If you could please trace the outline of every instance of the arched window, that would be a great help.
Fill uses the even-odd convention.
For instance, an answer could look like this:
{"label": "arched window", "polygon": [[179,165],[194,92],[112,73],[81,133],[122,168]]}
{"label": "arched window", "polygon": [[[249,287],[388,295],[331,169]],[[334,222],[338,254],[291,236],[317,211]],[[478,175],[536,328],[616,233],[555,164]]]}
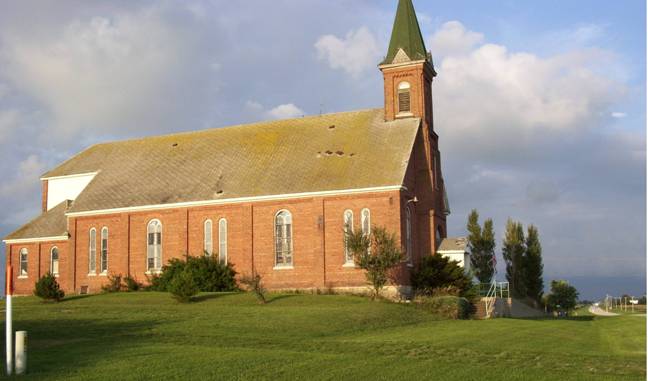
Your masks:
{"label": "arched window", "polygon": [[19,276],[26,277],[28,274],[28,252],[27,248],[21,248],[19,252],[20,267],[19,269],[20,273]]}
{"label": "arched window", "polygon": [[292,217],[289,211],[283,210],[277,213],[275,217],[275,249],[276,267],[291,267],[293,263],[292,236]]}
{"label": "arched window", "polygon": [[413,255],[412,234],[412,221],[411,223],[412,218],[411,207],[408,205],[406,208],[406,222],[405,226],[406,244],[406,258],[407,262],[411,264]]}
{"label": "arched window", "polygon": [[101,273],[106,274],[108,269],[107,267],[108,261],[108,227],[103,227],[101,231],[101,252],[100,269]]}
{"label": "arched window", "polygon": [[398,88],[398,113],[409,113],[411,110],[410,83],[405,81],[399,83]]}
{"label": "arched window", "polygon": [[[370,211],[368,208],[364,208],[361,212],[361,223],[362,231],[363,235],[368,236],[370,236],[371,232],[371,220]],[[368,252],[370,252],[371,248],[371,246],[369,246]]]}
{"label": "arched window", "polygon": [[347,243],[347,234],[354,232],[353,214],[353,210],[346,210],[344,213],[344,226],[345,242],[344,240],[345,248],[344,246],[345,254],[345,264],[353,264],[354,262],[353,254],[350,250]]}
{"label": "arched window", "polygon": [[91,228],[89,232],[89,253],[88,262],[89,270],[89,274],[96,274],[96,228]]}
{"label": "arched window", "polygon": [[52,247],[51,251],[51,255],[50,272],[54,275],[58,275],[59,273],[59,252],[57,247]]}
{"label": "arched window", "polygon": [[224,217],[219,220],[219,262],[223,264],[227,264],[227,221]]}
{"label": "arched window", "polygon": [[162,226],[160,220],[152,220],[148,223],[147,230],[147,271],[159,271],[162,267]]}
{"label": "arched window", "polygon": [[212,221],[209,219],[204,222],[204,249],[205,255],[210,256],[212,256],[213,252],[213,240],[212,235],[213,237]]}

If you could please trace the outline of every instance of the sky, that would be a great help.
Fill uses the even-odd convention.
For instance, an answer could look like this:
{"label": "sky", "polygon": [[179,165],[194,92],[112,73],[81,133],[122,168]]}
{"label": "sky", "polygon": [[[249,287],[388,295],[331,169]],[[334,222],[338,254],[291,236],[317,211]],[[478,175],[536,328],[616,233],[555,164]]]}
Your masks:
{"label": "sky", "polygon": [[[592,299],[611,294],[645,295],[646,273],[646,10],[644,1],[446,1],[414,1],[427,48],[431,51],[438,74],[433,83],[435,129],[439,136],[443,171],[452,212],[448,221],[449,235],[464,236],[467,216],[472,207],[495,222],[501,268],[501,240],[508,217],[538,227],[542,241],[546,284],[552,279],[567,279],[579,289],[582,298]],[[266,120],[383,106],[382,75],[376,67],[386,53],[397,1],[354,0],[140,1],[49,1],[0,2],[0,209],[0,236],[4,236],[40,213],[40,175],[76,153],[97,142],[224,126]]]}

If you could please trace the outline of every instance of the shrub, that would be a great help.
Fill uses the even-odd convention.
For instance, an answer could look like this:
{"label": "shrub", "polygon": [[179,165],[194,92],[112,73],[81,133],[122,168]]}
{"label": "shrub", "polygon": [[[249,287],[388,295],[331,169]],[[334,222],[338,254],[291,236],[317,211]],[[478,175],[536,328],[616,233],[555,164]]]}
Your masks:
{"label": "shrub", "polygon": [[176,275],[172,280],[169,285],[169,290],[178,301],[184,303],[191,301],[191,298],[199,292],[199,287],[190,271],[185,270]]}
{"label": "shrub", "polygon": [[213,256],[206,256],[194,257],[190,256],[183,260],[174,258],[164,265],[160,274],[154,275],[148,277],[149,285],[147,289],[153,291],[170,291],[171,282],[180,274],[186,270],[192,275],[200,291],[208,292],[232,291],[237,289],[235,277],[236,273],[231,264],[222,264]]}
{"label": "shrub", "polygon": [[469,275],[466,274],[463,268],[458,265],[458,262],[449,260],[449,258],[444,257],[437,253],[433,255],[424,257],[419,267],[412,275],[412,285],[416,294],[430,296],[451,295],[464,297],[472,299],[476,296],[477,292]]}
{"label": "shrub", "polygon": [[122,276],[123,275],[120,274],[116,275],[109,275],[108,278],[108,283],[104,285],[100,286],[104,292],[111,293],[117,292],[121,291],[122,287]]}
{"label": "shrub", "polygon": [[133,277],[129,275],[125,277],[124,276],[124,281],[126,288],[126,290],[130,292],[139,291],[142,287],[142,285]]}
{"label": "shrub", "polygon": [[233,291],[237,289],[235,277],[236,273],[230,264],[221,264],[215,256],[203,256],[199,257],[188,257],[186,263],[186,268],[193,276],[201,292],[212,292]]}
{"label": "shrub", "polygon": [[396,242],[395,235],[387,232],[386,228],[380,227],[373,227],[370,235],[368,236],[362,233],[362,231],[353,232],[352,229],[347,229],[345,236],[345,243],[349,249],[353,254],[355,263],[362,269],[366,270],[365,275],[368,282],[372,288],[372,299],[376,299],[380,294],[380,292],[389,280],[389,271],[401,261],[402,253]]}
{"label": "shrub", "polygon": [[575,308],[579,294],[576,288],[572,286],[565,280],[553,280],[551,283],[551,289],[546,298],[546,302],[548,306],[552,311],[563,312],[567,313]]}
{"label": "shrub", "polygon": [[431,313],[441,318],[450,319],[468,319],[472,313],[473,309],[472,305],[468,299],[462,297],[446,295],[447,296],[424,296],[418,295],[413,301],[415,306]]}
{"label": "shrub", "polygon": [[49,300],[58,302],[63,298],[65,294],[61,289],[54,275],[48,272],[35,283],[34,295],[41,298],[45,300]]}
{"label": "shrub", "polygon": [[261,305],[266,303],[265,293],[266,291],[262,283],[261,275],[256,274],[248,276],[243,276],[240,281],[242,284],[246,286],[248,291],[254,293],[258,300]]}

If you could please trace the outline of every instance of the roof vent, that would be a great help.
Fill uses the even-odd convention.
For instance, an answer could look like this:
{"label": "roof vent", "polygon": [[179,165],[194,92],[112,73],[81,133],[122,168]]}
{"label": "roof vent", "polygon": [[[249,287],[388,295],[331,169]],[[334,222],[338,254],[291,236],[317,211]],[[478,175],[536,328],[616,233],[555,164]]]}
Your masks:
{"label": "roof vent", "polygon": [[331,125],[327,128],[330,130],[334,129],[337,127],[335,125]]}
{"label": "roof vent", "polygon": [[174,143],[173,142],[172,147],[177,147],[178,145],[178,143]]}
{"label": "roof vent", "polygon": [[344,155],[344,152],[342,151],[336,151],[336,155],[340,157]]}
{"label": "roof vent", "polygon": [[328,150],[324,153],[328,156],[329,156],[333,155],[333,152],[329,150]]}

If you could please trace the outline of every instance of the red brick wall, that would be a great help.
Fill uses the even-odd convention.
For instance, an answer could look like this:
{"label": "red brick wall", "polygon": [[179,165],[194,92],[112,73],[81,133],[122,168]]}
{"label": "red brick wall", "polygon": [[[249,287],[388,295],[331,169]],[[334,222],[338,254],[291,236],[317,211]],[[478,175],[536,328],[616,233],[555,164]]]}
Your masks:
{"label": "red brick wall", "polygon": [[[50,271],[51,259],[51,249],[57,246],[59,253],[59,275],[58,280],[61,286],[65,290],[72,290],[71,278],[69,273],[66,269],[70,264],[67,242],[63,241],[55,242],[43,242],[23,244],[13,244],[7,245],[7,263],[11,264],[13,268],[14,280],[14,293],[17,295],[29,295],[33,292],[35,283],[39,277]],[[28,272],[27,277],[20,277],[20,266],[19,251],[25,247],[28,251]]]}
{"label": "red brick wall", "polygon": [[[316,288],[361,286],[365,284],[364,273],[358,269],[344,267],[343,222],[343,211],[350,208],[354,213],[354,227],[360,230],[360,215],[363,208],[370,208],[372,225],[380,225],[395,233],[399,240],[404,231],[401,222],[404,196],[398,191],[356,195],[321,197],[290,200],[164,210],[69,218],[70,239],[66,242],[33,243],[26,245],[9,244],[9,259],[16,270],[16,293],[29,295],[37,278],[48,271],[50,264],[49,251],[55,243],[59,249],[60,284],[66,292],[77,292],[85,285],[90,292],[99,292],[102,285],[107,283],[107,276],[99,274],[101,250],[101,229],[106,226],[109,232],[108,249],[108,274],[132,275],[141,282],[146,281],[146,227],[151,218],[162,222],[162,251],[163,262],[186,255],[202,255],[204,241],[203,224],[208,217],[213,223],[213,248],[218,251],[218,222],[222,217],[228,220],[228,260],[239,274],[250,274],[254,267],[269,288]],[[290,211],[293,218],[293,269],[275,269],[274,236],[274,216],[282,208]],[[89,231],[94,227],[97,231],[97,275],[90,275],[88,271]],[[27,279],[17,279],[18,252],[22,246],[29,249],[29,274]],[[399,271],[399,284],[408,284],[410,268],[403,263]]]}

